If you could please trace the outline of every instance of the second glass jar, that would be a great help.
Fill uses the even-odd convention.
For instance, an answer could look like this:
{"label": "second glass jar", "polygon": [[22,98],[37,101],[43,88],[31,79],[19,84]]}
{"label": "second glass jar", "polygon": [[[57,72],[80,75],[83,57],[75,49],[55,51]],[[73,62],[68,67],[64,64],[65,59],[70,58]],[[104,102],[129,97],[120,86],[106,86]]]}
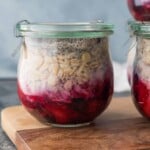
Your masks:
{"label": "second glass jar", "polygon": [[133,99],[136,106],[140,113],[147,118],[150,119],[150,24],[148,23],[131,22],[130,25],[132,30],[136,37],[136,54],[134,60],[133,69],[131,78],[132,78],[131,86],[132,88]]}

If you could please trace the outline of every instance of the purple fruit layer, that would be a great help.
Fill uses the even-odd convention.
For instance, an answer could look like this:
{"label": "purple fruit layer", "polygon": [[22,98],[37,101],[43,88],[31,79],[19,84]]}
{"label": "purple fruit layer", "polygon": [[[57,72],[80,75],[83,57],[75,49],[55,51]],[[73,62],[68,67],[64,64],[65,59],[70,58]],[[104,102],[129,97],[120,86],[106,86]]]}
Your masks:
{"label": "purple fruit layer", "polygon": [[128,0],[128,5],[131,13],[134,17],[136,20],[141,21],[150,21],[150,1],[148,0]]}
{"label": "purple fruit layer", "polygon": [[55,91],[48,90],[46,91],[42,94],[37,93],[36,95],[31,95],[27,94],[23,91],[19,82],[18,80],[18,94],[20,99],[22,103],[29,112],[39,120],[42,121],[59,124],[76,124],[80,123],[89,122],[95,119],[99,114],[105,110],[109,103],[111,99],[113,91],[113,75],[110,69],[105,75],[103,80],[97,79],[93,80],[91,84],[91,82],[87,82],[83,84],[78,85],[78,84],[73,86],[70,90],[66,92],[66,90],[58,91],[60,90],[53,92]]}
{"label": "purple fruit layer", "polygon": [[132,93],[133,94],[134,102],[137,108],[141,114],[149,119],[150,119],[150,81],[144,80],[146,79],[140,78],[140,77],[137,72],[134,72],[133,78]]}

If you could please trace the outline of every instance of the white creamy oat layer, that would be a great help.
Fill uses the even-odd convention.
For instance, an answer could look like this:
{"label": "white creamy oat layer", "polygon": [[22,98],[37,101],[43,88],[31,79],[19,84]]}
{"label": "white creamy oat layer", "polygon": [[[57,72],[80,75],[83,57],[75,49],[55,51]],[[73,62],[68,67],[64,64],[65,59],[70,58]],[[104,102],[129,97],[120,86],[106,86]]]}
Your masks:
{"label": "white creamy oat layer", "polygon": [[37,39],[25,38],[25,41],[22,46],[21,51],[21,56],[19,65],[18,69],[18,76],[19,82],[23,91],[30,94],[34,94],[42,92],[49,89],[52,90],[57,90],[59,89],[68,90],[75,84],[80,84],[91,81],[95,78],[102,78],[103,73],[106,68],[106,66],[109,62],[108,43],[108,38],[94,39],[64,39],[60,40],[50,39]]}
{"label": "white creamy oat layer", "polygon": [[137,43],[137,55],[136,57],[137,65],[139,72],[138,72],[141,77],[142,78],[150,81],[150,39],[142,38],[138,38],[137,41],[138,45]]}

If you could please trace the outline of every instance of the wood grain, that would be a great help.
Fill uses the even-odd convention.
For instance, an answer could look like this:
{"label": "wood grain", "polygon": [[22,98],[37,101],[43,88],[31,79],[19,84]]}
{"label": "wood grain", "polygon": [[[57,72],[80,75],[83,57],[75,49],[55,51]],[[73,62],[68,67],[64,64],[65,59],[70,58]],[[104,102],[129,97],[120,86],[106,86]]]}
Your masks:
{"label": "wood grain", "polygon": [[[19,150],[30,150],[28,149],[34,150],[60,150],[58,149],[65,150],[120,150],[118,149],[125,150],[138,150],[136,149],[143,150],[150,149],[150,124],[147,120],[141,119],[127,119],[125,120],[120,121],[104,122],[98,122],[88,127],[83,128],[67,129],[57,128],[39,129],[35,129],[24,131],[18,131],[17,134],[17,145]],[[27,147],[28,144],[28,148]]]}
{"label": "wood grain", "polygon": [[19,150],[102,150],[119,150],[117,149],[126,150],[150,150],[150,122],[145,119],[139,114],[134,106],[130,97],[126,97],[122,98],[113,98],[112,102],[106,111],[99,117],[96,120],[93,124],[87,127],[69,129],[71,128],[57,128],[50,126],[45,125],[40,123],[31,116],[24,110],[22,106],[19,106],[8,108],[2,111],[1,115],[2,123],[3,128],[6,133],[14,143]]}

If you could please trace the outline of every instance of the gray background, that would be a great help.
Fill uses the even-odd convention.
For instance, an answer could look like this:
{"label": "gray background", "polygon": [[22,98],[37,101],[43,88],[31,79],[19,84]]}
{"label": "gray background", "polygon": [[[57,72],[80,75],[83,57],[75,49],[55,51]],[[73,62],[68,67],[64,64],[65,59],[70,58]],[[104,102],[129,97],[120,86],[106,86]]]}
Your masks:
{"label": "gray background", "polygon": [[114,61],[121,63],[125,62],[128,50],[128,45],[126,42],[128,41],[129,37],[127,22],[131,17],[128,10],[127,5],[127,0],[0,0],[0,53],[1,51],[0,58],[0,78],[16,77],[17,68],[17,64],[19,56],[19,50],[14,58],[12,54],[18,46],[20,42],[20,39],[17,39],[14,35],[14,28],[17,21],[24,20],[28,20],[31,22],[77,22],[90,21],[100,19],[104,20],[106,22],[111,23],[115,25],[115,33],[111,37],[110,41],[110,45],[111,55]]}

